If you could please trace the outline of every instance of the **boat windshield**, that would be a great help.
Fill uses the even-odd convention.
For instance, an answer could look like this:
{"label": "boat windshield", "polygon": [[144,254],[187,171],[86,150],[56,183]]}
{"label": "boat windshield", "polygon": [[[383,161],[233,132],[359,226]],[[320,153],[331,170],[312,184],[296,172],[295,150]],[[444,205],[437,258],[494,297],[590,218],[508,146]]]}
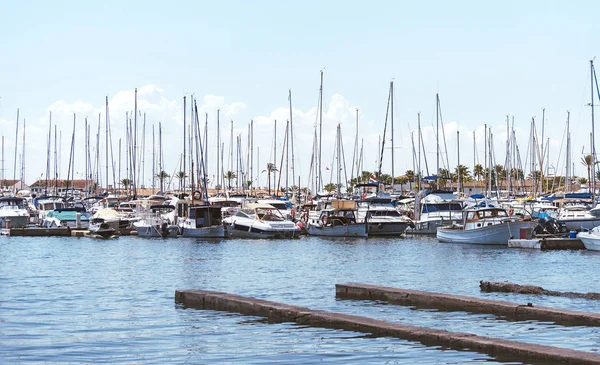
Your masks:
{"label": "boat windshield", "polygon": [[281,203],[269,203],[269,204],[278,209],[282,210],[286,210],[291,209],[291,205],[292,204],[283,202]]}
{"label": "boat windshield", "polygon": [[383,216],[394,217],[398,217],[402,215],[398,212],[399,211],[389,209],[391,210],[374,210],[369,212],[371,217]]}
{"label": "boat windshield", "polygon": [[285,220],[281,214],[277,209],[259,208],[256,209],[256,214],[259,219],[266,221],[283,221]]}
{"label": "boat windshield", "polygon": [[424,204],[422,208],[422,213],[431,213],[435,212],[452,211],[462,211],[462,207],[460,203],[438,203],[434,204]]}

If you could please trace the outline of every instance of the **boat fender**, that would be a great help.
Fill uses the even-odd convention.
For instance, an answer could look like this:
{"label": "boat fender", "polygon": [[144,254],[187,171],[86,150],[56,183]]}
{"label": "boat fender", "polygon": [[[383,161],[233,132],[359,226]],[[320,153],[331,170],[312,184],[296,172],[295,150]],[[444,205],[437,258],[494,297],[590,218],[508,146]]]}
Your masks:
{"label": "boat fender", "polygon": [[413,229],[415,228],[415,226],[414,222],[410,221],[412,222],[409,222],[409,227]]}
{"label": "boat fender", "polygon": [[511,206],[508,212],[508,215],[511,216],[514,214],[514,210]]}
{"label": "boat fender", "polygon": [[168,226],[166,222],[165,222],[163,223],[162,223],[161,227],[161,231],[164,237],[165,235],[165,238],[168,234],[167,226]]}
{"label": "boat fender", "polygon": [[383,228],[383,224],[381,223],[379,223],[377,227],[379,228],[377,229],[382,229]]}
{"label": "boat fender", "polygon": [[322,225],[327,225],[328,220],[327,216],[323,216],[322,221]]}
{"label": "boat fender", "polygon": [[290,217],[291,215],[292,221],[295,217],[295,210],[293,207],[290,212]]}

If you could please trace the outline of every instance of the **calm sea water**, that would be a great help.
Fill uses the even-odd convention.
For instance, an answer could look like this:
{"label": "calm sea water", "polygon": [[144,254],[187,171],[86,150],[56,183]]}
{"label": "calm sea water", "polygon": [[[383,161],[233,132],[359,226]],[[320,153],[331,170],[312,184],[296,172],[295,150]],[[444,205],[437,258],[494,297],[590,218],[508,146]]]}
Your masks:
{"label": "calm sea water", "polygon": [[595,312],[600,311],[600,301],[490,293],[480,293],[479,280],[508,281],[542,286],[547,289],[584,292],[600,290],[599,278],[600,254],[586,251],[545,251],[444,244],[425,238],[331,240],[309,237],[293,240],[228,240],[206,241],[190,239],[151,240],[129,237],[114,239],[0,237],[0,364],[50,363],[57,364],[100,363],[121,364],[261,364],[274,362],[294,364],[330,363],[335,364],[400,364],[413,363],[432,364],[499,363],[488,355],[465,351],[454,351],[391,338],[375,338],[359,333],[286,324],[269,324],[262,319],[232,313],[186,309],[174,302],[175,289],[209,289],[320,309],[366,316],[397,322],[600,353],[600,328],[577,326],[570,327],[535,321],[505,321],[488,315],[422,310],[389,304],[335,299],[335,283],[354,282],[457,294]]}

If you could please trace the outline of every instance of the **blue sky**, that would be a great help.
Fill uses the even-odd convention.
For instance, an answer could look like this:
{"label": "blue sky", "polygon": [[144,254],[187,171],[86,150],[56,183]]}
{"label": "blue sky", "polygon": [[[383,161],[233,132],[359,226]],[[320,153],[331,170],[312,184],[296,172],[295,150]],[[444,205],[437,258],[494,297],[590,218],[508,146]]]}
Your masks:
{"label": "blue sky", "polygon": [[[331,138],[337,123],[342,123],[347,162],[351,159],[354,134],[354,107],[360,108],[360,134],[365,142],[365,169],[375,170],[377,138],[382,134],[389,82],[395,81],[396,176],[411,168],[410,131],[416,128],[416,114],[421,111],[423,126],[430,128],[435,119],[435,93],[440,94],[451,166],[456,163],[456,129],[461,131],[461,162],[472,166],[473,152],[472,132],[477,129],[480,138],[485,122],[493,127],[498,164],[503,162],[506,115],[514,116],[523,161],[532,116],[541,121],[541,109],[546,108],[546,136],[551,138],[550,162],[556,166],[568,110],[570,109],[576,171],[580,176],[585,172],[579,162],[582,147],[589,151],[590,115],[589,62],[598,52],[600,6],[594,1],[508,1],[493,3],[477,1],[369,1],[179,1],[175,2],[141,1],[20,1],[0,4],[0,132],[6,139],[6,169],[12,171],[16,109],[27,119],[29,139],[43,140],[50,108],[66,142],[71,132],[72,112],[95,121],[107,95],[111,98],[123,91],[124,100],[113,101],[125,110],[133,110],[133,98],[127,107],[126,92],[154,84],[144,106],[151,124],[161,120],[169,131],[165,137],[173,146],[181,132],[182,96],[194,93],[209,114],[209,127],[213,132],[216,107],[228,112],[224,120],[234,119],[234,132],[245,134],[250,118],[262,124],[255,139],[261,147],[261,170],[274,139],[269,120],[279,115],[282,132],[288,91],[292,88],[298,145],[304,146],[295,171],[307,177],[313,118],[318,96],[320,69],[325,69],[324,104],[328,117],[323,128]],[[28,146],[26,182],[33,182],[45,168],[45,143]],[[165,153],[167,171],[176,169],[178,150],[170,148]],[[426,131],[429,164],[435,161],[435,144]],[[112,115],[117,106],[111,107],[111,123],[123,125],[124,115]],[[390,172],[389,157],[384,157],[384,170]],[[325,147],[323,159],[329,161],[331,152]],[[483,154],[483,142],[478,143],[478,154]],[[217,148],[212,137],[209,147]],[[278,143],[281,151],[282,133]]]}

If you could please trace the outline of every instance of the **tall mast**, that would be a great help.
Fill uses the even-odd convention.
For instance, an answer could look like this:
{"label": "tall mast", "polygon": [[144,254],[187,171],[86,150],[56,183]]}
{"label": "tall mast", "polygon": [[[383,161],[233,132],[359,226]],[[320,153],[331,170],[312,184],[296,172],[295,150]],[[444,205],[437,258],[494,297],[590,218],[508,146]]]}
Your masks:
{"label": "tall mast", "polygon": [[591,111],[592,133],[592,144],[591,142],[592,158],[593,163],[592,166],[592,193],[593,205],[596,206],[595,195],[596,191],[596,186],[595,182],[596,178],[595,174],[596,166],[595,168],[596,162],[595,139],[595,130],[594,107],[594,69],[593,60],[590,60],[590,73],[591,97],[590,101]]}
{"label": "tall mast", "polygon": [[110,182],[109,181],[109,135],[108,137],[109,129],[109,124],[108,101],[108,96],[106,96],[105,103],[105,155],[106,183],[106,190],[108,194]]}
{"label": "tall mast", "polygon": [[567,111],[567,133],[566,137],[567,141],[566,150],[566,156],[565,189],[565,193],[569,192],[570,180],[570,165],[571,149],[570,142],[571,144],[570,137],[570,111]]}
{"label": "tall mast", "polygon": [[317,176],[318,174],[317,185],[316,190],[317,192],[321,190],[322,182],[322,166],[321,162],[322,150],[322,126],[323,122],[322,118],[323,100],[323,69],[320,72],[320,82],[319,105],[319,131],[318,154],[318,171]]}
{"label": "tall mast", "polygon": [[440,152],[439,143],[439,94],[436,93],[436,176],[438,175],[440,170],[439,159]]}
{"label": "tall mast", "polygon": [[[492,170],[488,168],[488,157],[487,153],[488,141],[488,135],[487,124],[485,124],[484,127],[484,181],[487,181],[488,177],[488,173],[489,175],[491,171]],[[490,197],[488,195],[487,186],[485,196],[486,198]]]}
{"label": "tall mast", "polygon": [[[145,182],[144,184],[145,176],[145,157],[146,153],[145,149],[146,131],[145,133],[146,125],[146,112],[144,112],[143,117],[142,138],[142,143],[141,164],[141,182],[140,186],[141,188],[145,188]],[[139,172],[139,167],[138,170]]]}
{"label": "tall mast", "polygon": [[391,168],[392,178],[392,191],[394,188],[395,179],[394,170],[394,92],[393,81],[390,82],[391,114],[391,162],[392,164]]}
{"label": "tall mast", "polygon": [[153,123],[152,128],[152,194],[156,194],[155,190],[156,170],[155,171],[156,164],[156,159],[155,134],[155,127]]}
{"label": "tall mast", "polygon": [[53,176],[54,184],[54,193],[56,196],[57,192],[58,173],[58,169],[57,148],[57,127],[55,124],[54,129],[54,172]]}
{"label": "tall mast", "polygon": [[506,119],[506,129],[507,133],[506,148],[506,172],[507,184],[506,188],[509,195],[510,197],[511,191],[511,151],[510,134],[509,121],[509,117],[507,114]]}
{"label": "tall mast", "polygon": [[[206,177],[208,174],[208,113],[205,112],[205,120],[204,141],[204,158],[203,177]],[[208,187],[206,183],[208,182],[204,181],[204,185],[203,185],[206,192],[206,196],[208,199]],[[201,176],[197,176],[198,180]],[[198,139],[202,140],[199,136]],[[192,178],[192,183],[194,182]]]}
{"label": "tall mast", "polygon": [[418,170],[417,174],[419,185],[419,189],[421,189],[421,185],[420,187],[421,181],[421,138],[422,138],[421,134],[421,130],[420,111],[417,116],[418,116],[418,166]]}
{"label": "tall mast", "polygon": [[[253,157],[254,144],[253,125],[253,120],[251,120],[250,125],[250,157],[249,155],[250,165],[249,175],[251,182],[253,179],[253,166],[254,162]],[[254,184],[250,185],[251,190],[250,188],[251,192],[254,188]]]}
{"label": "tall mast", "polygon": [[[221,182],[220,181],[220,168],[221,170],[220,161],[221,159],[220,152],[220,111],[221,110],[217,109],[217,149],[216,147],[217,153],[217,165],[216,163],[217,168],[216,181],[216,185],[219,186]],[[218,188],[217,191],[219,190]]]}
{"label": "tall mast", "polygon": [[18,145],[18,139],[19,119],[19,109],[17,109],[16,131],[15,134],[15,149],[14,156],[13,175],[13,181],[16,181],[16,169],[17,165]]}
{"label": "tall mast", "polygon": [[341,176],[341,171],[340,173],[341,167],[341,126],[342,125],[338,124],[337,129],[337,139],[336,137],[337,145],[337,169],[336,167],[337,173],[337,178],[336,189],[338,197],[340,196]]}
{"label": "tall mast", "polygon": [[[184,96],[183,99],[183,159],[183,188],[183,192],[185,192],[185,182],[186,162],[186,131],[187,127],[186,122],[186,112],[187,114],[186,105],[186,96]],[[192,104],[192,102],[189,103]]]}
{"label": "tall mast", "polygon": [[460,194],[462,186],[461,181],[462,183],[462,181],[460,159],[460,135],[458,130],[457,132],[457,167],[458,183],[457,190]]}
{"label": "tall mast", "polygon": [[288,120],[286,124],[285,145],[286,165],[285,182],[285,186],[286,190],[285,195],[286,199],[288,198],[288,194],[289,182],[288,178],[289,174],[289,131],[290,121]]}
{"label": "tall mast", "polygon": [[[272,172],[273,172],[273,184],[275,184],[276,179],[276,175],[275,171],[277,164],[277,147],[276,149],[277,143],[277,120],[274,120],[274,132],[273,151],[274,152],[273,159],[273,164],[275,168]],[[277,197],[279,192],[275,192]]]}
{"label": "tall mast", "polygon": [[137,104],[137,88],[135,88],[134,112],[134,131],[132,136],[130,136],[133,140],[132,147],[133,145],[132,156],[132,174],[133,192],[133,196],[135,200],[137,197],[137,176],[136,172],[137,162],[137,119],[138,115]]}
{"label": "tall mast", "polygon": [[160,188],[164,195],[164,180],[163,175],[164,168],[163,163],[162,142],[162,127],[160,121],[159,124],[159,173],[161,176],[159,180],[160,180]]}

